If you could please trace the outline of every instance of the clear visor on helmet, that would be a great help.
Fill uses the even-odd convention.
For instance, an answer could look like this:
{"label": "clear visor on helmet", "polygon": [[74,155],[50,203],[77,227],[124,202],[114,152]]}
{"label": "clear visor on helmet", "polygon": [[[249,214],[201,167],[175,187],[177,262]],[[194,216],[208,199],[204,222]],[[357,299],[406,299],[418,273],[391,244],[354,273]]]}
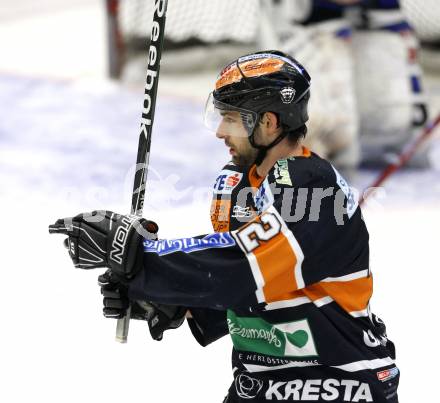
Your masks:
{"label": "clear visor on helmet", "polygon": [[258,120],[258,115],[256,112],[237,107],[232,106],[214,99],[212,92],[208,98],[205,108],[204,121],[206,127],[219,135],[241,137],[249,137],[253,132]]}

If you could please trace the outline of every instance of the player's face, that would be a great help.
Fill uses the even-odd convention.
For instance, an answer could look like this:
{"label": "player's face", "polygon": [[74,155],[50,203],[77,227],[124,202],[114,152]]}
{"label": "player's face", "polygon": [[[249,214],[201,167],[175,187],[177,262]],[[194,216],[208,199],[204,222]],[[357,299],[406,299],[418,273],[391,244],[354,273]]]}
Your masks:
{"label": "player's face", "polygon": [[225,144],[229,149],[232,160],[236,165],[249,166],[254,163],[258,153],[258,150],[252,147],[249,141],[247,132],[243,125],[240,113],[233,111],[222,112],[222,120],[216,134],[217,138],[224,140]]}

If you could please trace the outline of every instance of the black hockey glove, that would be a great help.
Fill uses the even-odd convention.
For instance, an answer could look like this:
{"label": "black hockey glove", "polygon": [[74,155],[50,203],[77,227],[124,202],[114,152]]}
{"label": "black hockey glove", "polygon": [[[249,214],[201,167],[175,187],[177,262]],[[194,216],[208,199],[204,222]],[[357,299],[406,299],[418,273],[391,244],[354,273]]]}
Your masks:
{"label": "black hockey glove", "polygon": [[[155,340],[161,340],[165,330],[178,328],[185,321],[186,308],[159,304],[143,301],[131,301],[131,313],[130,317],[134,319],[147,321],[151,336]],[[98,283],[101,288],[101,292],[103,296],[103,313],[105,317],[118,319],[124,317],[130,301],[127,295],[127,289],[126,285],[122,283],[108,270],[103,274],[98,277]]]}
{"label": "black hockey glove", "polygon": [[49,226],[49,232],[68,235],[65,243],[75,267],[83,269],[91,269],[103,267],[109,267],[113,273],[123,279],[131,279],[142,267],[143,248],[142,243],[143,239],[157,239],[158,226],[154,222],[132,215],[121,215],[108,211],[93,211],[93,212],[80,214],[76,216],[57,220],[55,224]]}
{"label": "black hockey glove", "polygon": [[[149,305],[153,308],[153,312],[152,316],[148,320],[148,324],[151,336],[155,340],[162,340],[164,331],[177,328],[181,326],[185,320],[187,309],[183,307],[166,305],[149,302],[150,303],[144,302],[144,304]],[[141,302],[135,301],[139,304]]]}

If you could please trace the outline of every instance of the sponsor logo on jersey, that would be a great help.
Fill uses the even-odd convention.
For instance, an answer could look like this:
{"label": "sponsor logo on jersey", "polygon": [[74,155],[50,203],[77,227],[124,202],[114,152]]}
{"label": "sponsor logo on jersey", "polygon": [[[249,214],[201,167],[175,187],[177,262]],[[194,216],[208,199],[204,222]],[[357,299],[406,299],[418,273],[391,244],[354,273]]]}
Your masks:
{"label": "sponsor logo on jersey", "polygon": [[397,367],[393,367],[393,368],[377,372],[377,377],[379,381],[384,382],[394,378],[399,374],[399,370]]}
{"label": "sponsor logo on jersey", "polygon": [[284,87],[284,88],[280,90],[280,94],[282,102],[285,104],[290,104],[293,100],[296,93],[296,91],[294,88],[290,87]]}
{"label": "sponsor logo on jersey", "polygon": [[267,179],[266,178],[253,197],[255,206],[257,210],[258,214],[260,214],[266,210],[272,205],[274,201],[274,197]]}
{"label": "sponsor logo on jersey", "polygon": [[254,217],[254,213],[250,207],[243,207],[236,205],[233,208],[232,218],[249,218]]}
{"label": "sponsor logo on jersey", "polygon": [[241,362],[262,364],[268,366],[273,366],[288,365],[300,367],[309,366],[316,366],[321,365],[317,359],[309,360],[294,360],[287,358],[279,358],[253,353],[247,353],[239,352],[238,355]]}
{"label": "sponsor logo on jersey", "polygon": [[386,337],[384,336],[380,336],[380,338],[376,337],[371,330],[365,331],[364,329],[363,334],[363,339],[365,344],[369,347],[374,348],[383,345],[385,347],[388,341]]}
{"label": "sponsor logo on jersey", "polygon": [[230,334],[235,348],[240,351],[248,351],[278,357],[299,357],[318,356],[310,327],[306,319],[298,321],[279,324],[272,324],[260,318],[248,317],[237,317],[234,312],[229,310],[227,316],[227,321]]}
{"label": "sponsor logo on jersey", "polygon": [[316,401],[353,402],[373,402],[371,391],[369,385],[355,380],[319,379],[312,379],[306,380],[296,379],[286,382],[269,380],[269,384],[265,394],[266,400],[303,401]]}
{"label": "sponsor logo on jersey", "polygon": [[215,232],[224,232],[229,231],[229,220],[231,205],[231,201],[222,199],[220,200],[214,199],[211,204],[211,213],[210,211],[212,225]]}
{"label": "sponsor logo on jersey", "polygon": [[214,194],[231,194],[233,189],[238,185],[242,178],[244,174],[230,170],[223,170],[221,174],[218,176],[214,185]]}
{"label": "sponsor logo on jersey", "polygon": [[151,252],[156,253],[161,256],[171,253],[178,252],[190,253],[196,251],[215,248],[223,248],[235,245],[235,241],[227,231],[223,233],[216,233],[208,235],[202,238],[184,238],[168,240],[160,240],[154,241],[148,240],[144,240],[143,244],[144,248],[144,252]]}
{"label": "sponsor logo on jersey", "polygon": [[335,173],[337,183],[346,196],[347,200],[346,208],[348,217],[351,218],[355,212],[358,206],[357,198],[356,198],[352,188],[350,187],[346,181],[334,167],[332,166],[333,169]]}
{"label": "sponsor logo on jersey", "polygon": [[234,382],[237,394],[240,398],[245,399],[252,399],[256,397],[263,387],[263,381],[249,376],[245,373],[241,373],[236,377]]}
{"label": "sponsor logo on jersey", "polygon": [[274,174],[276,181],[277,184],[292,186],[292,183],[289,170],[288,167],[288,163],[286,159],[282,159],[284,160],[278,160],[274,167]]}

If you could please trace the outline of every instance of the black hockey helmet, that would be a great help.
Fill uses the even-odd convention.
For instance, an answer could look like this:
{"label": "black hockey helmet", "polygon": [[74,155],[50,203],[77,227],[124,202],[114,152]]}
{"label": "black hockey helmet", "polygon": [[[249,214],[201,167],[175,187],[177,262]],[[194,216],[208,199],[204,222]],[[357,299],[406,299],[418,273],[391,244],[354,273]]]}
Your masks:
{"label": "black hockey helmet", "polygon": [[278,116],[284,135],[301,127],[308,121],[307,107],[310,96],[310,76],[302,65],[292,57],[280,51],[270,50],[250,54],[241,57],[227,65],[220,73],[215,85],[215,89],[210,95],[207,102],[205,114],[205,122],[207,126],[216,131],[223,130],[225,134],[237,135],[228,131],[228,125],[223,122],[223,117],[226,111],[235,111],[240,113],[241,120],[246,130],[244,135],[249,136],[252,144],[254,130],[262,113],[267,112],[273,112]]}

